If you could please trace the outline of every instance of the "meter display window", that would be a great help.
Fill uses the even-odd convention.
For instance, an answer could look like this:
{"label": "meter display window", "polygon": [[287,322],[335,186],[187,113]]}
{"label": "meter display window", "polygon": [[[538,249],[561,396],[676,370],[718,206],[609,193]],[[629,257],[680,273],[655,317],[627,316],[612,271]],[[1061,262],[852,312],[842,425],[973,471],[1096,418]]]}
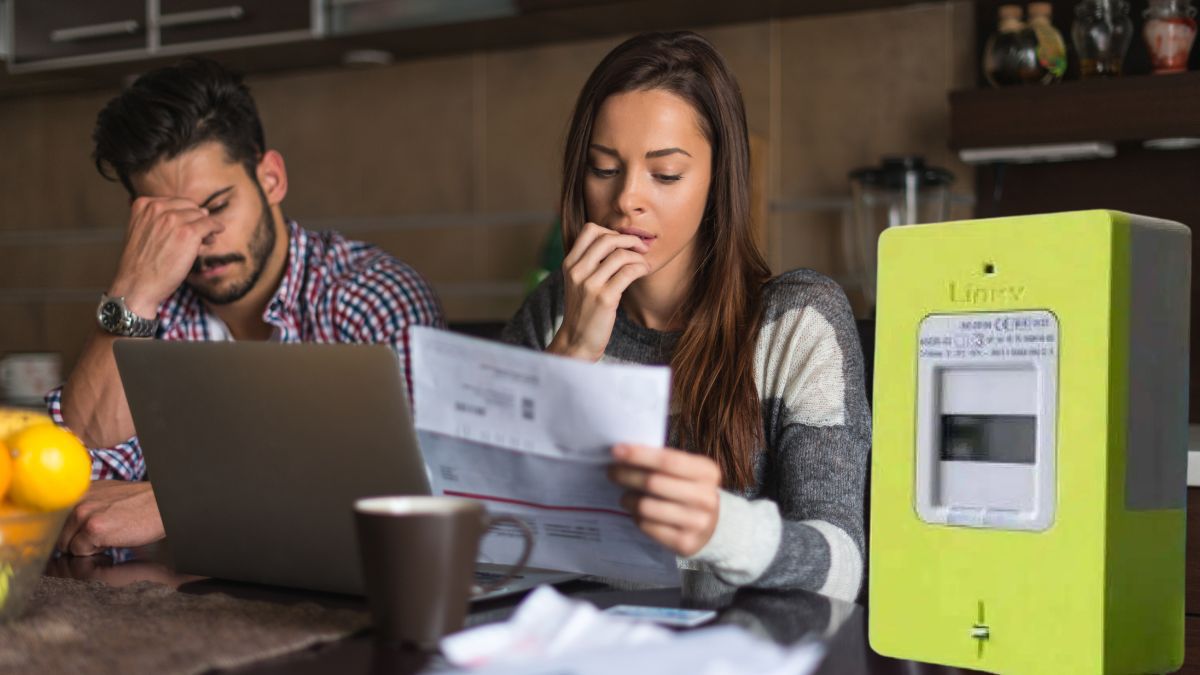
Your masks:
{"label": "meter display window", "polygon": [[989,462],[993,463],[1034,464],[1036,455],[1036,417],[1031,415],[977,415],[943,414],[941,418],[941,444],[940,453],[942,461]]}
{"label": "meter display window", "polygon": [[914,498],[916,512],[925,522],[965,527],[1042,531],[1053,525],[1056,497],[1057,374],[1059,369],[1057,317],[1045,310],[928,314],[918,328],[917,353]]}

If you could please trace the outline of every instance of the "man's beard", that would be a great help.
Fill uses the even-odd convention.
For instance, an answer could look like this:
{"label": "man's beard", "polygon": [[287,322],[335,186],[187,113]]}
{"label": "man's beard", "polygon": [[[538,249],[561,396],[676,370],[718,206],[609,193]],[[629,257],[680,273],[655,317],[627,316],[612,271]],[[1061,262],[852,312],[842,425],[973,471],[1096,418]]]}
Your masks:
{"label": "man's beard", "polygon": [[[222,292],[218,292],[196,285],[191,285],[192,290],[203,299],[212,304],[219,305],[229,304],[239,300],[255,287],[263,272],[276,243],[276,233],[274,225],[274,219],[264,194],[259,190],[261,205],[261,215],[249,246],[249,252],[252,263],[248,275],[240,282],[235,283]],[[224,256],[217,256],[197,258],[192,267],[192,273],[200,273],[204,269],[237,262],[243,262],[246,257],[240,254],[231,254]]]}

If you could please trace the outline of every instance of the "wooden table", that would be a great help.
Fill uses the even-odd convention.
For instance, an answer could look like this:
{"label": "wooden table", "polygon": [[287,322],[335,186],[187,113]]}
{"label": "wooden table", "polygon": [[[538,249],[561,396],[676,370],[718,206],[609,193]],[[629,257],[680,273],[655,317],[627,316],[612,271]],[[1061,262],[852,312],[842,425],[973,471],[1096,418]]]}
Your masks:
{"label": "wooden table", "polygon": [[[822,675],[855,675],[864,674],[945,675],[970,671],[885,658],[872,651],[867,640],[866,610],[862,607],[802,591],[775,593],[741,591],[719,608],[718,623],[736,623],[783,644],[790,644],[814,632],[827,636],[828,653],[818,672]],[[51,560],[46,571],[47,575],[105,582],[115,587],[145,580],[166,584],[183,592],[198,593],[223,592],[241,598],[287,603],[307,601],[334,607],[366,608],[361,598],[237,583],[182,574],[173,569],[167,547],[160,545],[84,558],[64,557]],[[361,634],[330,644],[253,664],[238,672],[267,674],[346,673],[413,673],[438,662],[435,654],[376,646],[369,634]],[[653,606],[681,606],[678,589],[619,591],[600,583],[577,581],[559,587],[565,594],[589,600],[601,608],[623,603]],[[474,624],[502,620],[510,614],[520,598],[507,598],[474,605],[468,622]]]}

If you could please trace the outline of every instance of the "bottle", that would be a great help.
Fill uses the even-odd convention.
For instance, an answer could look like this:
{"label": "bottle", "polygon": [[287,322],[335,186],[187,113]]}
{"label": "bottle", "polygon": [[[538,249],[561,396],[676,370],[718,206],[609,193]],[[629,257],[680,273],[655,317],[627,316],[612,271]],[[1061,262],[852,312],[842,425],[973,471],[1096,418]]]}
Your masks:
{"label": "bottle", "polygon": [[1033,2],[1027,6],[1028,28],[1033,34],[1037,45],[1036,50],[1038,63],[1042,71],[1039,81],[1043,84],[1049,84],[1061,80],[1067,68],[1067,56],[1065,43],[1061,34],[1052,24],[1052,6],[1050,2]]}
{"label": "bottle", "polygon": [[1082,0],[1075,7],[1076,18],[1072,27],[1072,39],[1080,61],[1080,71],[1083,78],[1121,75],[1123,61],[1131,40],[1133,28],[1129,13],[1129,4],[1123,0]]}
{"label": "bottle", "polygon": [[1022,19],[1022,10],[1019,5],[1007,4],[998,7],[998,31],[987,40],[983,57],[984,76],[991,85],[997,87],[1034,82],[1040,80],[1041,70],[1037,62],[1037,45],[1032,33],[1027,31]]}
{"label": "bottle", "polygon": [[1189,53],[1197,33],[1196,11],[1189,0],[1149,0],[1149,8],[1144,11],[1145,22],[1143,36],[1146,42],[1155,74],[1177,73],[1186,71]]}

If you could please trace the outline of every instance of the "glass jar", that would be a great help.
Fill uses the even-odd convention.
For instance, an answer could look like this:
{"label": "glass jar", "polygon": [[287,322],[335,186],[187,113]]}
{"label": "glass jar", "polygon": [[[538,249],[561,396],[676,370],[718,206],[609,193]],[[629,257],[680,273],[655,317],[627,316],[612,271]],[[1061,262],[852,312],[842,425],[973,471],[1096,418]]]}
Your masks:
{"label": "glass jar", "polygon": [[1075,6],[1075,20],[1072,27],[1072,39],[1080,61],[1081,76],[1085,78],[1093,77],[1116,76],[1121,74],[1124,59],[1132,38],[1133,28],[1129,13],[1129,4],[1123,0],[1083,0]]}
{"label": "glass jar", "polygon": [[1028,30],[1022,20],[1022,10],[1019,5],[1008,4],[998,7],[998,30],[987,40],[983,57],[984,74],[989,84],[996,87],[1036,82],[1040,80],[1042,70],[1038,64],[1037,45],[1035,35]]}
{"label": "glass jar", "polygon": [[1039,81],[1045,85],[1061,80],[1067,68],[1067,55],[1065,43],[1061,33],[1052,25],[1052,6],[1050,2],[1033,2],[1027,6],[1028,28],[1033,34],[1036,41],[1036,50],[1038,63],[1041,70]]}
{"label": "glass jar", "polygon": [[1149,0],[1149,8],[1144,11],[1145,22],[1143,36],[1146,42],[1155,74],[1177,73],[1186,71],[1189,53],[1197,33],[1196,8],[1192,6],[1190,0]]}

